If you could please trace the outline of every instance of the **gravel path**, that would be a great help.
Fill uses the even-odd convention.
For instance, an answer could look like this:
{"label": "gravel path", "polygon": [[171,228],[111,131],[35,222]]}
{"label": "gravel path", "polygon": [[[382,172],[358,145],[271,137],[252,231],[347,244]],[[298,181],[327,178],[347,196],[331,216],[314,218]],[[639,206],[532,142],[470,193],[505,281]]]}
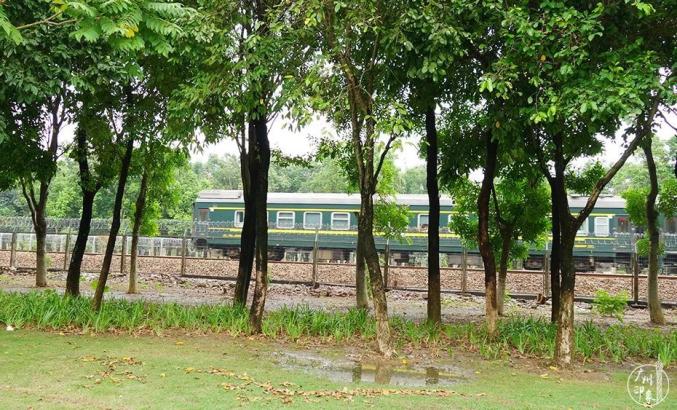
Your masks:
{"label": "gravel path", "polygon": [[[611,272],[607,277],[577,275],[576,286],[576,295],[580,297],[593,297],[598,289],[603,289],[613,294],[624,291],[631,295],[632,277],[628,275],[617,275]],[[237,261],[222,259],[206,259],[188,258],[186,262],[186,274],[193,275],[235,278],[237,270]],[[535,270],[531,272],[520,271],[508,273],[507,290],[509,294],[518,295],[543,293],[543,274]],[[181,257],[140,257],[137,269],[141,277],[162,275],[179,276],[181,268]],[[427,270],[407,267],[391,267],[389,274],[389,287],[426,289],[427,285]],[[286,263],[269,263],[269,277],[275,280],[312,282],[312,264]],[[354,266],[337,264],[319,264],[318,269],[317,281],[321,283],[350,285],[354,283]],[[659,293],[662,301],[677,303],[677,276],[659,279]],[[441,285],[443,289],[460,289],[462,273],[457,269],[443,269],[441,273]],[[484,277],[483,272],[471,269],[468,273],[467,287],[469,291],[481,292],[484,287]],[[86,255],[83,262],[83,272],[99,272],[103,255]],[[17,252],[17,266],[31,268],[35,266],[35,253]],[[48,257],[50,267],[62,269],[64,265],[63,254],[51,253]],[[9,251],[0,251],[0,269],[9,265]],[[640,276],[639,285],[640,299],[645,300],[646,291],[646,278]],[[111,272],[120,272],[120,257],[114,256]]]}
{"label": "gravel path", "polygon": [[[140,274],[138,286],[139,294],[131,295],[125,293],[127,288],[127,277],[120,274],[112,274],[108,282],[110,290],[105,297],[109,297],[163,303],[177,303],[189,305],[231,303],[234,283],[229,281],[209,279],[189,279],[167,274]],[[354,306],[355,290],[347,287],[322,285],[315,289],[305,285],[293,285],[271,284],[266,304],[268,310],[280,309],[285,306],[307,306],[313,309],[324,309],[332,311],[344,311]],[[442,304],[443,322],[466,322],[483,320],[484,308],[484,299],[478,296],[454,294],[444,294]],[[425,320],[426,314],[426,296],[424,292],[388,291],[388,305],[390,314],[404,317],[417,321]],[[35,290],[33,272],[26,270],[15,271],[0,267],[0,290],[25,292]],[[550,317],[550,304],[537,305],[531,300],[509,299],[506,310],[507,314],[528,315]],[[602,324],[618,323],[617,319],[599,316],[588,303],[576,302],[576,322],[592,321]],[[628,308],[623,322],[646,326],[650,326],[647,309]],[[50,272],[47,277],[50,288],[62,292],[65,286],[65,272]],[[98,274],[85,273],[81,285],[82,294],[90,296],[93,292],[92,283]],[[665,310],[666,318],[669,323],[667,329],[673,331],[677,329],[677,309],[671,308]]]}

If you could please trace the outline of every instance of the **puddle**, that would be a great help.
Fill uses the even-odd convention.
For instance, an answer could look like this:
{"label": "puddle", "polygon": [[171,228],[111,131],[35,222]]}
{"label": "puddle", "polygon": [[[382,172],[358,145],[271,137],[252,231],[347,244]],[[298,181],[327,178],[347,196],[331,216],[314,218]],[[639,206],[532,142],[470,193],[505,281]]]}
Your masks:
{"label": "puddle", "polygon": [[331,359],[317,354],[306,352],[278,352],[273,354],[277,364],[287,369],[303,371],[307,373],[324,377],[336,382],[347,383],[373,383],[383,385],[409,387],[440,386],[449,386],[467,380],[470,376],[470,372],[462,368],[450,365],[429,365],[425,364],[407,365],[398,365],[391,362],[359,362],[346,359]]}

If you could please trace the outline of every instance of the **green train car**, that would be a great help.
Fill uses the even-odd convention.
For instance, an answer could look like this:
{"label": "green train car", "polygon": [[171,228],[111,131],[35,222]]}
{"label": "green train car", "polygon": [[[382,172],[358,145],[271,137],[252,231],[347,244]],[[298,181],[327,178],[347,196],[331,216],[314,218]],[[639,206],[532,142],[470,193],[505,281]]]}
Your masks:
{"label": "green train car", "polygon": [[[356,228],[359,209],[359,196],[354,194],[328,193],[268,193],[269,254],[272,259],[306,259],[317,242],[320,261],[347,262],[353,258],[356,245]],[[592,213],[579,230],[574,251],[578,269],[591,271],[599,263],[629,263],[631,248],[631,228],[623,199],[618,197],[601,197]],[[236,258],[239,254],[240,231],[244,220],[244,205],[241,191],[210,190],[200,192],[194,204],[194,218],[193,241],[196,246],[220,251],[225,256]],[[406,242],[388,241],[376,234],[377,249],[382,250],[389,245],[392,264],[417,263],[417,259],[425,258],[427,246],[428,215],[428,195],[397,195],[397,203],[408,206],[410,214],[410,228],[405,234]],[[457,264],[464,249],[458,236],[449,230],[448,226],[453,210],[453,203],[450,197],[441,197],[440,250],[449,265]],[[667,251],[664,263],[677,266],[677,221],[673,218],[666,221],[662,220],[666,241]],[[526,268],[541,269],[546,249],[532,249],[525,263]],[[569,202],[573,212],[585,205],[586,197],[571,197]],[[478,252],[474,249],[468,249],[469,254],[477,256]]]}

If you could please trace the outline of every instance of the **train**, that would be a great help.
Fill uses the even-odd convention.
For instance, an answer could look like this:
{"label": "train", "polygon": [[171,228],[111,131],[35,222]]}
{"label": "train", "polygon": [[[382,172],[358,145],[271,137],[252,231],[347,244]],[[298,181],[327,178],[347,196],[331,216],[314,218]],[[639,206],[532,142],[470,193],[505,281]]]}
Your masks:
{"label": "train", "polygon": [[[270,192],[268,196],[269,258],[276,260],[308,260],[315,248],[320,261],[343,263],[354,261],[357,238],[357,221],[360,205],[359,194],[333,193],[294,193]],[[632,227],[623,198],[615,196],[601,196],[594,209],[578,231],[574,251],[576,270],[592,271],[608,265],[629,265],[634,239],[641,233]],[[206,190],[200,192],[193,205],[193,221],[192,240],[195,246],[219,253],[224,257],[235,258],[239,256],[240,235],[244,220],[244,204],[242,190]],[[377,250],[383,251],[388,247],[391,265],[424,264],[427,258],[428,195],[402,194],[395,197],[396,203],[407,206],[410,217],[409,229],[403,234],[404,240],[389,240],[375,232]],[[465,249],[458,235],[449,229],[449,223],[454,210],[452,197],[442,196],[440,200],[441,215],[439,227],[441,263],[448,266],[458,265],[464,252],[471,258],[479,259],[478,249]],[[661,218],[660,222],[666,250],[662,258],[663,265],[670,268],[677,267],[677,218]],[[541,247],[532,247],[523,263],[524,269],[543,269],[544,257],[548,254],[549,240]],[[579,210],[586,204],[587,196],[570,196],[569,202],[572,212]]]}

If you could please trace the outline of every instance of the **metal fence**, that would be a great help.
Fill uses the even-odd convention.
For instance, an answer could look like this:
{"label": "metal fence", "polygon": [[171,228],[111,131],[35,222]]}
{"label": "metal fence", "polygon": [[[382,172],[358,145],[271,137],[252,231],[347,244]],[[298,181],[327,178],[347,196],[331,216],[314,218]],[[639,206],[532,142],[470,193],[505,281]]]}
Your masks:
{"label": "metal fence", "polygon": [[[221,251],[196,246],[188,235],[179,237],[140,237],[138,247],[138,273],[161,273],[178,275],[189,278],[203,278],[235,280],[238,262],[230,258]],[[270,263],[272,283],[289,283],[304,284],[315,287],[321,284],[328,285],[354,286],[354,252],[346,251],[338,259],[316,239],[309,249],[295,250],[285,253],[282,261]],[[641,301],[646,293],[646,275],[642,273],[640,259],[633,257],[629,264],[617,267],[606,273],[578,273],[577,294],[585,298],[591,298],[597,289],[605,289],[614,293],[625,290],[633,301]],[[465,250],[462,254],[442,254],[441,263],[442,288],[446,292],[467,292],[483,294],[483,275],[481,257]],[[426,267],[427,255],[420,252],[403,265],[387,246],[379,253],[386,287],[393,289],[416,291],[425,291],[427,276]],[[27,232],[0,233],[0,267],[34,268],[36,243],[34,234]],[[538,270],[523,270],[520,266],[510,270],[508,283],[512,296],[522,296],[549,295],[548,257],[544,257],[543,268]],[[62,271],[67,269],[76,236],[73,231],[63,234],[48,234],[46,244],[50,270]],[[99,271],[108,236],[92,235],[88,238],[83,271],[94,272]],[[116,242],[112,271],[124,273],[129,271],[131,240],[129,235],[120,235]],[[661,296],[664,302],[677,303],[677,275],[662,275],[661,279]]]}

